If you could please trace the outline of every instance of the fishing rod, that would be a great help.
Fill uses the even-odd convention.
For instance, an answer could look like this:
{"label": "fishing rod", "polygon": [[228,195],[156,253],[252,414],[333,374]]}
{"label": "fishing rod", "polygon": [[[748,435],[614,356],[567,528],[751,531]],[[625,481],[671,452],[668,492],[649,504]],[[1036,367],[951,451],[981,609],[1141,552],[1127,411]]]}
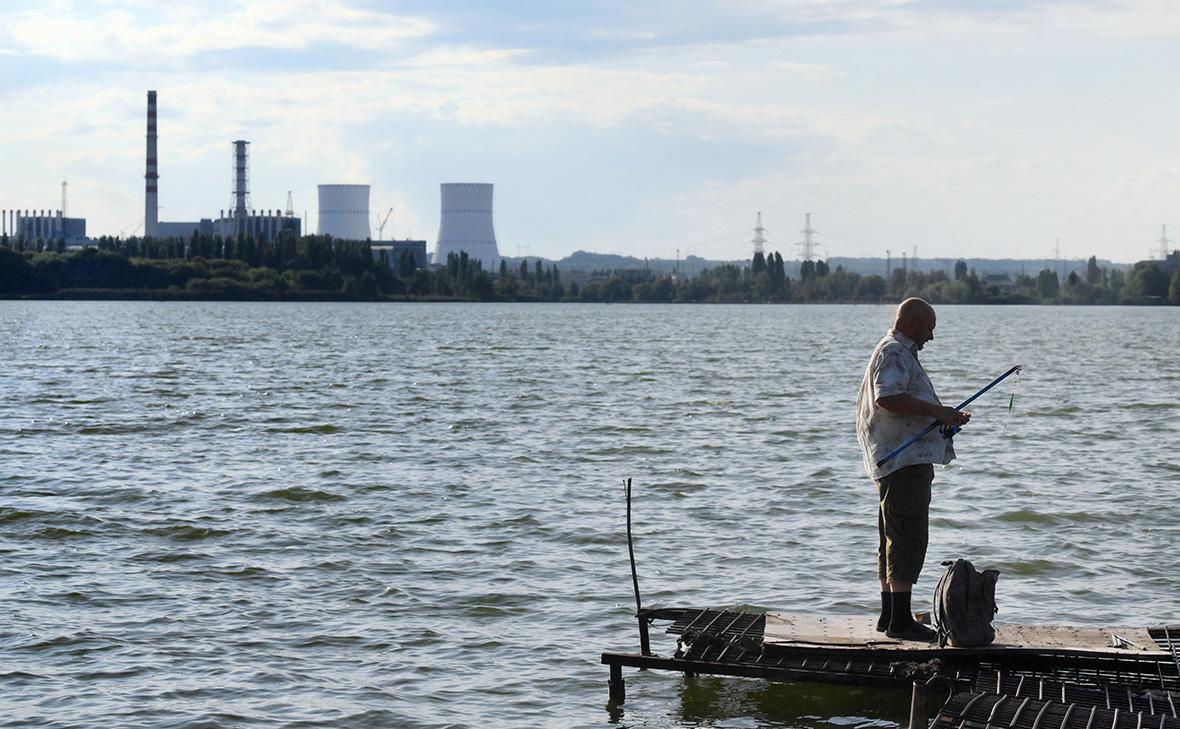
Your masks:
{"label": "fishing rod", "polygon": [[[935,421],[919,433],[912,437],[881,459],[876,462],[876,467],[880,467],[923,438],[941,425],[941,421]],[[1023,367],[1017,364],[954,408],[958,412],[1014,373],[1019,373]],[[962,429],[958,426],[946,430],[946,437],[950,437]]]}

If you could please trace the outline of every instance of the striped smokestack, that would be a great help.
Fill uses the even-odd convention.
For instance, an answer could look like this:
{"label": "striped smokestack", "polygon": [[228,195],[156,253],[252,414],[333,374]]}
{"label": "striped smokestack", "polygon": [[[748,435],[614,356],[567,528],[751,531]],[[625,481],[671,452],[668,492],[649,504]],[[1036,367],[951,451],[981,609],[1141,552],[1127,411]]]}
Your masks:
{"label": "striped smokestack", "polygon": [[144,236],[155,236],[158,230],[157,145],[157,113],[156,90],[148,90],[147,95],[147,132],[146,155]]}
{"label": "striped smokestack", "polygon": [[235,235],[241,238],[247,235],[247,219],[249,215],[248,174],[248,140],[235,140],[233,144],[234,148],[234,172],[233,195],[235,226]]}

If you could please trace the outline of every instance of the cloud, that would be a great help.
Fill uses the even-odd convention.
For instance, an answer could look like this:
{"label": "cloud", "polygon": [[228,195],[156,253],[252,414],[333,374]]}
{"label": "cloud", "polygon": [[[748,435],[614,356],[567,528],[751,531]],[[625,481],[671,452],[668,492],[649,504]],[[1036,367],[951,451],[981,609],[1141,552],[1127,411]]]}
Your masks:
{"label": "cloud", "polygon": [[581,246],[669,256],[674,246],[724,258],[746,255],[754,210],[763,210],[780,246],[793,240],[801,210],[812,210],[835,253],[950,241],[982,251],[993,238],[1013,246],[1071,233],[1061,221],[1074,221],[1077,239],[1114,240],[1136,218],[1166,221],[1174,185],[1164,185],[1174,103],[1157,95],[1175,58],[1165,36],[1130,42],[1120,36],[1176,26],[1177,12],[1158,2],[749,0],[563,3],[535,0],[491,4],[452,0],[316,0],[164,4],[115,0],[0,11],[0,159],[26,173],[0,185],[5,205],[44,206],[65,174],[76,210],[91,217],[91,231],[116,232],[142,212],[144,90],[160,90],[162,199],[169,220],[207,216],[228,203],[230,140],[249,139],[255,206],[280,207],[289,188],[314,217],[315,183],[332,181],[372,182],[374,207],[397,205],[388,233],[411,224],[420,236],[436,226],[439,181],[482,179],[497,184],[497,226],[510,253],[523,241],[536,253],[559,256]]}
{"label": "cloud", "polygon": [[436,31],[435,23],[423,17],[399,15],[357,7],[342,0],[257,0],[218,7],[211,3],[173,3],[156,5],[153,13],[136,4],[114,3],[92,14],[62,12],[53,6],[13,13],[6,19],[8,43],[26,53],[72,62],[103,61],[118,57],[128,63],[173,62],[209,52],[255,48],[280,49],[308,49],[323,44],[338,44],[364,50],[389,49],[407,41],[427,37]]}

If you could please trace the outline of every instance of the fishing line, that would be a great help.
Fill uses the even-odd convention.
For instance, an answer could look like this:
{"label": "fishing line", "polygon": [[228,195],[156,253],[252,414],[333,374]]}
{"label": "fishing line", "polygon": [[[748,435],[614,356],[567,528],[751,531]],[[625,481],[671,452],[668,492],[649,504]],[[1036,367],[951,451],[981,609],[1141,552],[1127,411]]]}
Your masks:
{"label": "fishing line", "polygon": [[1017,389],[1020,381],[1020,377],[1022,370],[1018,370],[1015,374],[1011,381],[1011,385],[1009,389],[1009,402],[1007,408],[1007,416],[1003,421],[1001,433],[1007,435],[1009,424],[1011,421],[1014,408],[1014,402]]}

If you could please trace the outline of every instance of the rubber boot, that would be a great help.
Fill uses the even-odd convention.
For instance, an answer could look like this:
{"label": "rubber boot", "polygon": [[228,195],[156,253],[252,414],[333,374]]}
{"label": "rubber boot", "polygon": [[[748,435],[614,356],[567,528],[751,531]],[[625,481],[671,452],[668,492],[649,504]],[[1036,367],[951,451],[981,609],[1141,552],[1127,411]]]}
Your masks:
{"label": "rubber boot", "polygon": [[934,641],[937,635],[936,631],[920,624],[915,621],[911,612],[911,592],[892,592],[891,597],[891,614],[889,626],[885,632],[888,637],[901,640],[929,643]]}
{"label": "rubber boot", "polygon": [[888,629],[891,615],[891,593],[887,592],[881,592],[881,611],[876,626],[876,632],[883,633]]}

